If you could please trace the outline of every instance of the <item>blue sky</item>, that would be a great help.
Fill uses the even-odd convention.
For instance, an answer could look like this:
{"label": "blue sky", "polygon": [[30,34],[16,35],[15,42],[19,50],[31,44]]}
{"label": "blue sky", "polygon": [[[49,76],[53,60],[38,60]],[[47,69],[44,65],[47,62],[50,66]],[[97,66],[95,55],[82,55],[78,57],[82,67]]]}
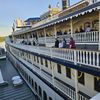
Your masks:
{"label": "blue sky", "polygon": [[[61,5],[61,0],[0,0],[0,36],[2,35],[6,35],[11,33],[12,29],[11,31],[12,24],[15,19],[20,18],[26,20],[27,18],[40,16],[42,14],[46,11],[48,10],[48,5],[51,4],[52,6],[56,6],[56,5],[58,1]],[[71,4],[73,4],[81,0],[70,0],[71,2]]]}

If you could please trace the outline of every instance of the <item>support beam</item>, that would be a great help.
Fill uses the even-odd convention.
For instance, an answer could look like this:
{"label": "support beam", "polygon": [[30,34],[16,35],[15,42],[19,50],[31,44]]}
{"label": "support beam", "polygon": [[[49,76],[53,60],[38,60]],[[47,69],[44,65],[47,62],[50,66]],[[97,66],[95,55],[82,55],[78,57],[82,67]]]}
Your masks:
{"label": "support beam", "polygon": [[100,9],[99,12],[99,39],[98,48],[100,51]]}
{"label": "support beam", "polygon": [[54,82],[54,66],[53,62],[51,62],[52,72],[52,81],[53,85],[55,85]]}
{"label": "support beam", "polygon": [[[79,92],[78,87],[78,74],[77,70],[74,70],[75,80],[75,88],[76,96],[76,100],[80,100],[77,98],[79,98],[78,93]],[[76,65],[77,64],[76,55],[76,51],[74,49],[74,58],[75,56],[74,64]]]}
{"label": "support beam", "polygon": [[56,25],[54,25],[54,34],[55,38],[57,38],[57,34]]}
{"label": "support beam", "polygon": [[79,100],[78,97],[79,99],[78,94],[78,75],[77,70],[74,70],[75,76],[75,88],[76,96],[76,100]]}
{"label": "support beam", "polygon": [[44,31],[45,39],[45,46],[46,44],[46,31],[44,27]]}
{"label": "support beam", "polygon": [[71,17],[70,21],[71,33],[71,37],[73,37],[73,21]]}

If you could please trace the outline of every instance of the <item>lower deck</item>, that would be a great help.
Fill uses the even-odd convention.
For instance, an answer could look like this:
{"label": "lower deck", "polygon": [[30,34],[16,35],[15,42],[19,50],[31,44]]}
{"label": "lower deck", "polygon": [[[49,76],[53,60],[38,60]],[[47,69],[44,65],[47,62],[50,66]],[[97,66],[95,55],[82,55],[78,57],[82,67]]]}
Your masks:
{"label": "lower deck", "polygon": [[13,66],[9,61],[7,58],[7,60],[3,59],[5,60],[0,60],[0,67],[3,78],[4,81],[8,81],[9,85],[7,86],[0,86],[0,100],[36,100],[35,97],[35,96],[26,84],[25,81],[23,85],[16,87],[13,86],[11,79],[12,77],[18,75],[18,73]]}

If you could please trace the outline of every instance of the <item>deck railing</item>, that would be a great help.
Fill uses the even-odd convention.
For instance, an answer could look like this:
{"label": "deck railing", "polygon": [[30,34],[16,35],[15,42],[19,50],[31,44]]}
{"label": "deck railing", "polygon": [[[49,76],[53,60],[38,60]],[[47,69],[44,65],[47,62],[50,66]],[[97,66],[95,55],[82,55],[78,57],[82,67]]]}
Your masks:
{"label": "deck railing", "polygon": [[[73,37],[76,43],[98,43],[99,41],[99,32],[97,31],[92,31],[90,32],[76,33],[73,34]],[[50,36],[52,37],[39,37],[38,40],[39,44],[53,43],[55,43],[55,36]],[[72,34],[68,34],[64,35],[58,35],[57,38],[58,36],[61,41],[64,37],[66,39],[67,43],[69,43],[71,35]],[[18,43],[24,39],[18,39],[17,38],[16,43]],[[25,39],[31,41],[36,40],[33,38],[28,38],[30,39]]]}
{"label": "deck railing", "polygon": [[52,59],[52,57],[62,59],[66,61],[69,61],[74,63],[75,64],[85,65],[97,68],[100,68],[100,51],[96,51],[84,50],[80,49],[82,50],[76,49],[70,49],[64,48],[66,49],[60,48],[50,48],[46,47],[34,46],[24,45],[10,44],[12,45],[18,48],[19,48],[29,51],[34,52],[40,54],[47,55],[45,56],[50,56]]}
{"label": "deck railing", "polygon": [[[97,31],[91,31],[91,32],[77,33],[73,34],[73,37],[76,43],[97,43],[99,40],[99,32]],[[65,35],[60,35],[56,37],[59,37],[60,39],[65,38],[68,44],[69,41],[71,36],[71,34],[67,34]],[[54,36],[52,37],[46,37],[46,43],[54,43],[55,41],[55,37]],[[43,37],[44,38],[39,38],[39,43],[45,43],[45,38]]]}
{"label": "deck railing", "polygon": [[76,42],[98,42],[99,40],[99,32],[97,31],[93,31],[89,32],[79,33],[73,34],[73,38],[74,38]]}
{"label": "deck railing", "polygon": [[[76,94],[74,89],[70,88],[70,87],[63,84],[62,83],[55,79],[55,86],[61,90],[63,92],[70,98],[73,100],[76,100],[76,95],[74,94]],[[79,95],[79,100],[89,100],[91,98],[87,96],[82,95],[84,94],[78,93]]]}

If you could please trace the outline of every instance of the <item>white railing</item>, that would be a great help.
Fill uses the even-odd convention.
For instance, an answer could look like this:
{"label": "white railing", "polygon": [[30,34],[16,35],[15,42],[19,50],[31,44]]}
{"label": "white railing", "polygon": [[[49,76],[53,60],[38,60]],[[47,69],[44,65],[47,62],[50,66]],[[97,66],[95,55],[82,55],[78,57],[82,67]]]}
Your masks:
{"label": "white railing", "polygon": [[60,90],[64,92],[64,94],[65,94],[70,98],[73,100],[75,100],[75,91],[71,89],[71,88],[66,86],[60,82],[56,80],[55,81],[54,83],[56,87],[60,89]]}
{"label": "white railing", "polygon": [[34,46],[24,45],[20,45],[10,44],[12,45],[18,48],[19,48],[29,51],[34,52],[40,54],[42,54],[48,56],[57,58],[62,59],[66,61],[68,61],[82,65],[86,65],[97,68],[100,68],[100,52],[98,51],[81,50],[75,49],[69,49],[65,48],[67,49],[57,48],[52,48],[44,47]]}
{"label": "white railing", "polygon": [[91,100],[87,98],[86,97],[80,94],[79,95],[79,100]]}
{"label": "white railing", "polygon": [[75,40],[77,42],[98,42],[99,40],[99,33],[100,32],[96,31],[91,32],[93,31],[89,32],[79,33],[73,34],[74,41]]}
{"label": "white railing", "polygon": [[[75,33],[74,32],[73,37],[76,43],[98,43],[99,39],[99,33],[100,32],[96,31],[91,32],[93,31],[89,32],[79,33]],[[41,44],[45,44],[45,42],[48,43],[54,43],[55,41],[55,37],[53,36],[51,37],[45,37],[47,38],[43,37],[38,38],[38,43]],[[71,35],[72,34],[68,34],[64,35],[60,35],[56,37],[60,37],[59,38],[61,41],[64,37],[66,39],[67,43],[69,43]],[[29,42],[30,41],[36,40],[33,38],[29,38]],[[19,43],[20,40],[22,41],[23,39],[17,39]],[[17,42],[17,41],[16,40],[16,42]]]}
{"label": "white railing", "polygon": [[[58,88],[65,94],[70,98],[73,100],[77,100],[76,99],[75,95],[76,96],[75,90],[70,88],[71,87],[66,86],[57,80],[55,78],[55,86]],[[82,94],[79,93],[79,100],[89,100],[89,98],[87,98],[87,97],[82,95]]]}
{"label": "white railing", "polygon": [[47,74],[43,71],[42,70],[41,74],[45,79],[51,83],[52,83],[52,76],[51,76]]}
{"label": "white railing", "polygon": [[45,37],[43,37],[41,38],[38,39],[39,44],[45,44]]}

